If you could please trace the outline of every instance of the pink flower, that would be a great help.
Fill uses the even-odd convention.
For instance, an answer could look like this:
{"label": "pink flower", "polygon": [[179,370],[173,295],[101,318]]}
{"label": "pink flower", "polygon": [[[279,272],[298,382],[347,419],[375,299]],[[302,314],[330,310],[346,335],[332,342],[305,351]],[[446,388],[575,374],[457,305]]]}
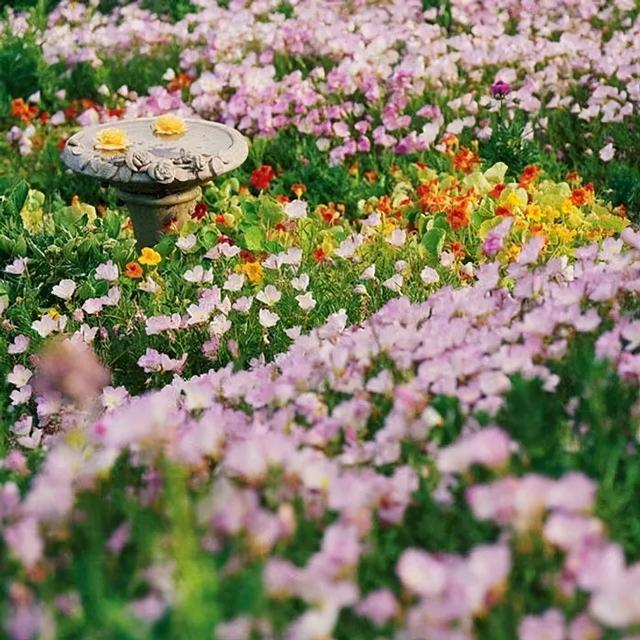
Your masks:
{"label": "pink flower", "polygon": [[478,464],[493,468],[501,467],[507,463],[514,448],[515,444],[503,430],[497,427],[487,427],[470,436],[466,437],[447,447],[440,450],[437,455],[437,468],[442,473],[463,473],[473,464]]}
{"label": "pink flower", "polygon": [[276,325],[280,318],[277,314],[267,309],[262,308],[259,312],[259,321],[261,325],[265,328],[270,328]]}
{"label": "pink flower", "polygon": [[5,267],[4,271],[9,274],[15,275],[19,275],[23,274],[26,270],[28,258],[16,258],[11,264]]}
{"label": "pink flower", "polygon": [[391,591],[387,589],[380,589],[371,592],[357,605],[356,610],[360,615],[370,619],[376,626],[381,626],[397,615],[399,611],[399,606],[397,601]]}
{"label": "pink flower", "polygon": [[565,640],[566,636],[566,630],[564,618],[561,612],[555,609],[551,609],[539,616],[526,616],[521,622],[518,629],[518,634],[519,640]]}
{"label": "pink flower", "polygon": [[76,288],[76,284],[73,280],[67,279],[63,279],[56,285],[52,289],[52,294],[64,300],[68,300],[72,297],[74,292]]}
{"label": "pink flower", "polygon": [[118,280],[119,275],[119,271],[117,265],[115,265],[111,259],[105,263],[100,264],[96,269],[95,275],[96,279],[101,280],[105,280],[110,282]]}
{"label": "pink flower", "polygon": [[271,306],[277,303],[281,298],[281,292],[273,285],[269,284],[261,291],[256,295],[256,299],[265,304]]}
{"label": "pink flower", "polygon": [[298,295],[295,297],[300,307],[304,311],[308,311],[312,309],[316,306],[316,301],[313,297],[312,292],[308,292],[302,295]]}
{"label": "pink flower", "polygon": [[37,563],[41,558],[44,550],[44,545],[38,530],[38,525],[35,517],[27,517],[8,527],[4,531],[4,538],[8,547],[15,557],[27,568],[31,567]]}
{"label": "pink flower", "polygon": [[604,162],[609,162],[614,158],[615,154],[615,149],[613,143],[610,142],[602,148],[599,152],[599,158]]}
{"label": "pink flower", "polygon": [[423,596],[437,596],[443,591],[446,583],[447,575],[444,565],[433,558],[433,556],[421,550],[415,549],[407,549],[401,554],[397,567],[397,573],[404,587],[416,594]]}
{"label": "pink flower", "polygon": [[8,348],[7,350],[9,354],[15,355],[23,353],[27,350],[29,346],[30,340],[27,336],[20,334],[14,338],[13,342],[9,344]]}

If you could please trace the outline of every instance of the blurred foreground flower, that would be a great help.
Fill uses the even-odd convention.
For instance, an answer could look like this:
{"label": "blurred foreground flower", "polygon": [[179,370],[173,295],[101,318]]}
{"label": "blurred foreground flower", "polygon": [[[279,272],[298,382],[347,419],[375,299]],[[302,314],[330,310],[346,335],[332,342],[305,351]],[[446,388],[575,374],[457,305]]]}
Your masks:
{"label": "blurred foreground flower", "polygon": [[34,389],[37,394],[44,395],[57,392],[66,398],[81,405],[89,405],[110,381],[110,373],[100,362],[91,348],[85,344],[67,339],[59,339],[49,344],[43,352],[38,365],[34,383]]}

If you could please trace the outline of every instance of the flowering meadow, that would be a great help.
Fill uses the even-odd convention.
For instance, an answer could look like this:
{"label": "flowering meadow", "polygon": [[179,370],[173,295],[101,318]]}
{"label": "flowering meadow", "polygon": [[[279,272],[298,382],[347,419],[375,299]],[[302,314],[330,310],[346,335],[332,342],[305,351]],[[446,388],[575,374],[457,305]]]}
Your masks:
{"label": "flowering meadow", "polygon": [[[632,0],[89,0],[20,0],[0,5],[0,635],[11,640],[93,639],[342,640],[636,640],[640,639],[640,166],[640,5]],[[59,156],[68,138],[85,125],[109,124],[94,148],[116,154],[127,146],[118,121],[146,116],[172,135],[194,117],[225,124],[246,135],[250,154],[243,166],[208,183],[184,225],[168,223],[156,245],[137,247],[131,221],[115,190],[65,168]]]}

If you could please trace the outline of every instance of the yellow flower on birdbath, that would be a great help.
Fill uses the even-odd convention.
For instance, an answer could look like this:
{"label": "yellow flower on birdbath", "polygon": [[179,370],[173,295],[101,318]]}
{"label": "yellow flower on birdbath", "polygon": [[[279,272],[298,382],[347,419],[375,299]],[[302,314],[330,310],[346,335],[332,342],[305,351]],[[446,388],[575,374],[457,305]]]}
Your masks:
{"label": "yellow flower on birdbath", "polygon": [[94,145],[95,149],[106,151],[125,151],[130,144],[124,131],[116,128],[106,128],[98,132],[96,136],[96,141]]}
{"label": "yellow flower on birdbath", "polygon": [[187,127],[184,119],[176,115],[166,114],[156,118],[154,122],[154,128],[153,130],[155,134],[163,136],[174,136],[186,133]]}

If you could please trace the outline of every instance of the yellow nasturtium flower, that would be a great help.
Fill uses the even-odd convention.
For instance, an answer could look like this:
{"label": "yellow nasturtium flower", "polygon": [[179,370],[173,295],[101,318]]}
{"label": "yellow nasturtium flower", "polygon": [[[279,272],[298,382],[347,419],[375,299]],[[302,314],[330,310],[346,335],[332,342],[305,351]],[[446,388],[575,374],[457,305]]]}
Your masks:
{"label": "yellow nasturtium flower", "polygon": [[139,263],[148,266],[154,266],[160,263],[161,259],[161,255],[153,249],[147,247],[143,248],[140,256],[138,260]]}
{"label": "yellow nasturtium flower", "polygon": [[125,151],[130,144],[124,131],[116,128],[107,128],[98,132],[94,146],[97,150],[112,151]]}
{"label": "yellow nasturtium flower", "polygon": [[242,264],[237,267],[237,271],[245,274],[253,284],[259,283],[262,279],[264,273],[264,269],[260,263],[256,261],[248,262]]}
{"label": "yellow nasturtium flower", "polygon": [[156,118],[154,122],[154,133],[158,135],[169,136],[181,135],[187,132],[187,126],[183,118],[170,114],[166,114]]}

